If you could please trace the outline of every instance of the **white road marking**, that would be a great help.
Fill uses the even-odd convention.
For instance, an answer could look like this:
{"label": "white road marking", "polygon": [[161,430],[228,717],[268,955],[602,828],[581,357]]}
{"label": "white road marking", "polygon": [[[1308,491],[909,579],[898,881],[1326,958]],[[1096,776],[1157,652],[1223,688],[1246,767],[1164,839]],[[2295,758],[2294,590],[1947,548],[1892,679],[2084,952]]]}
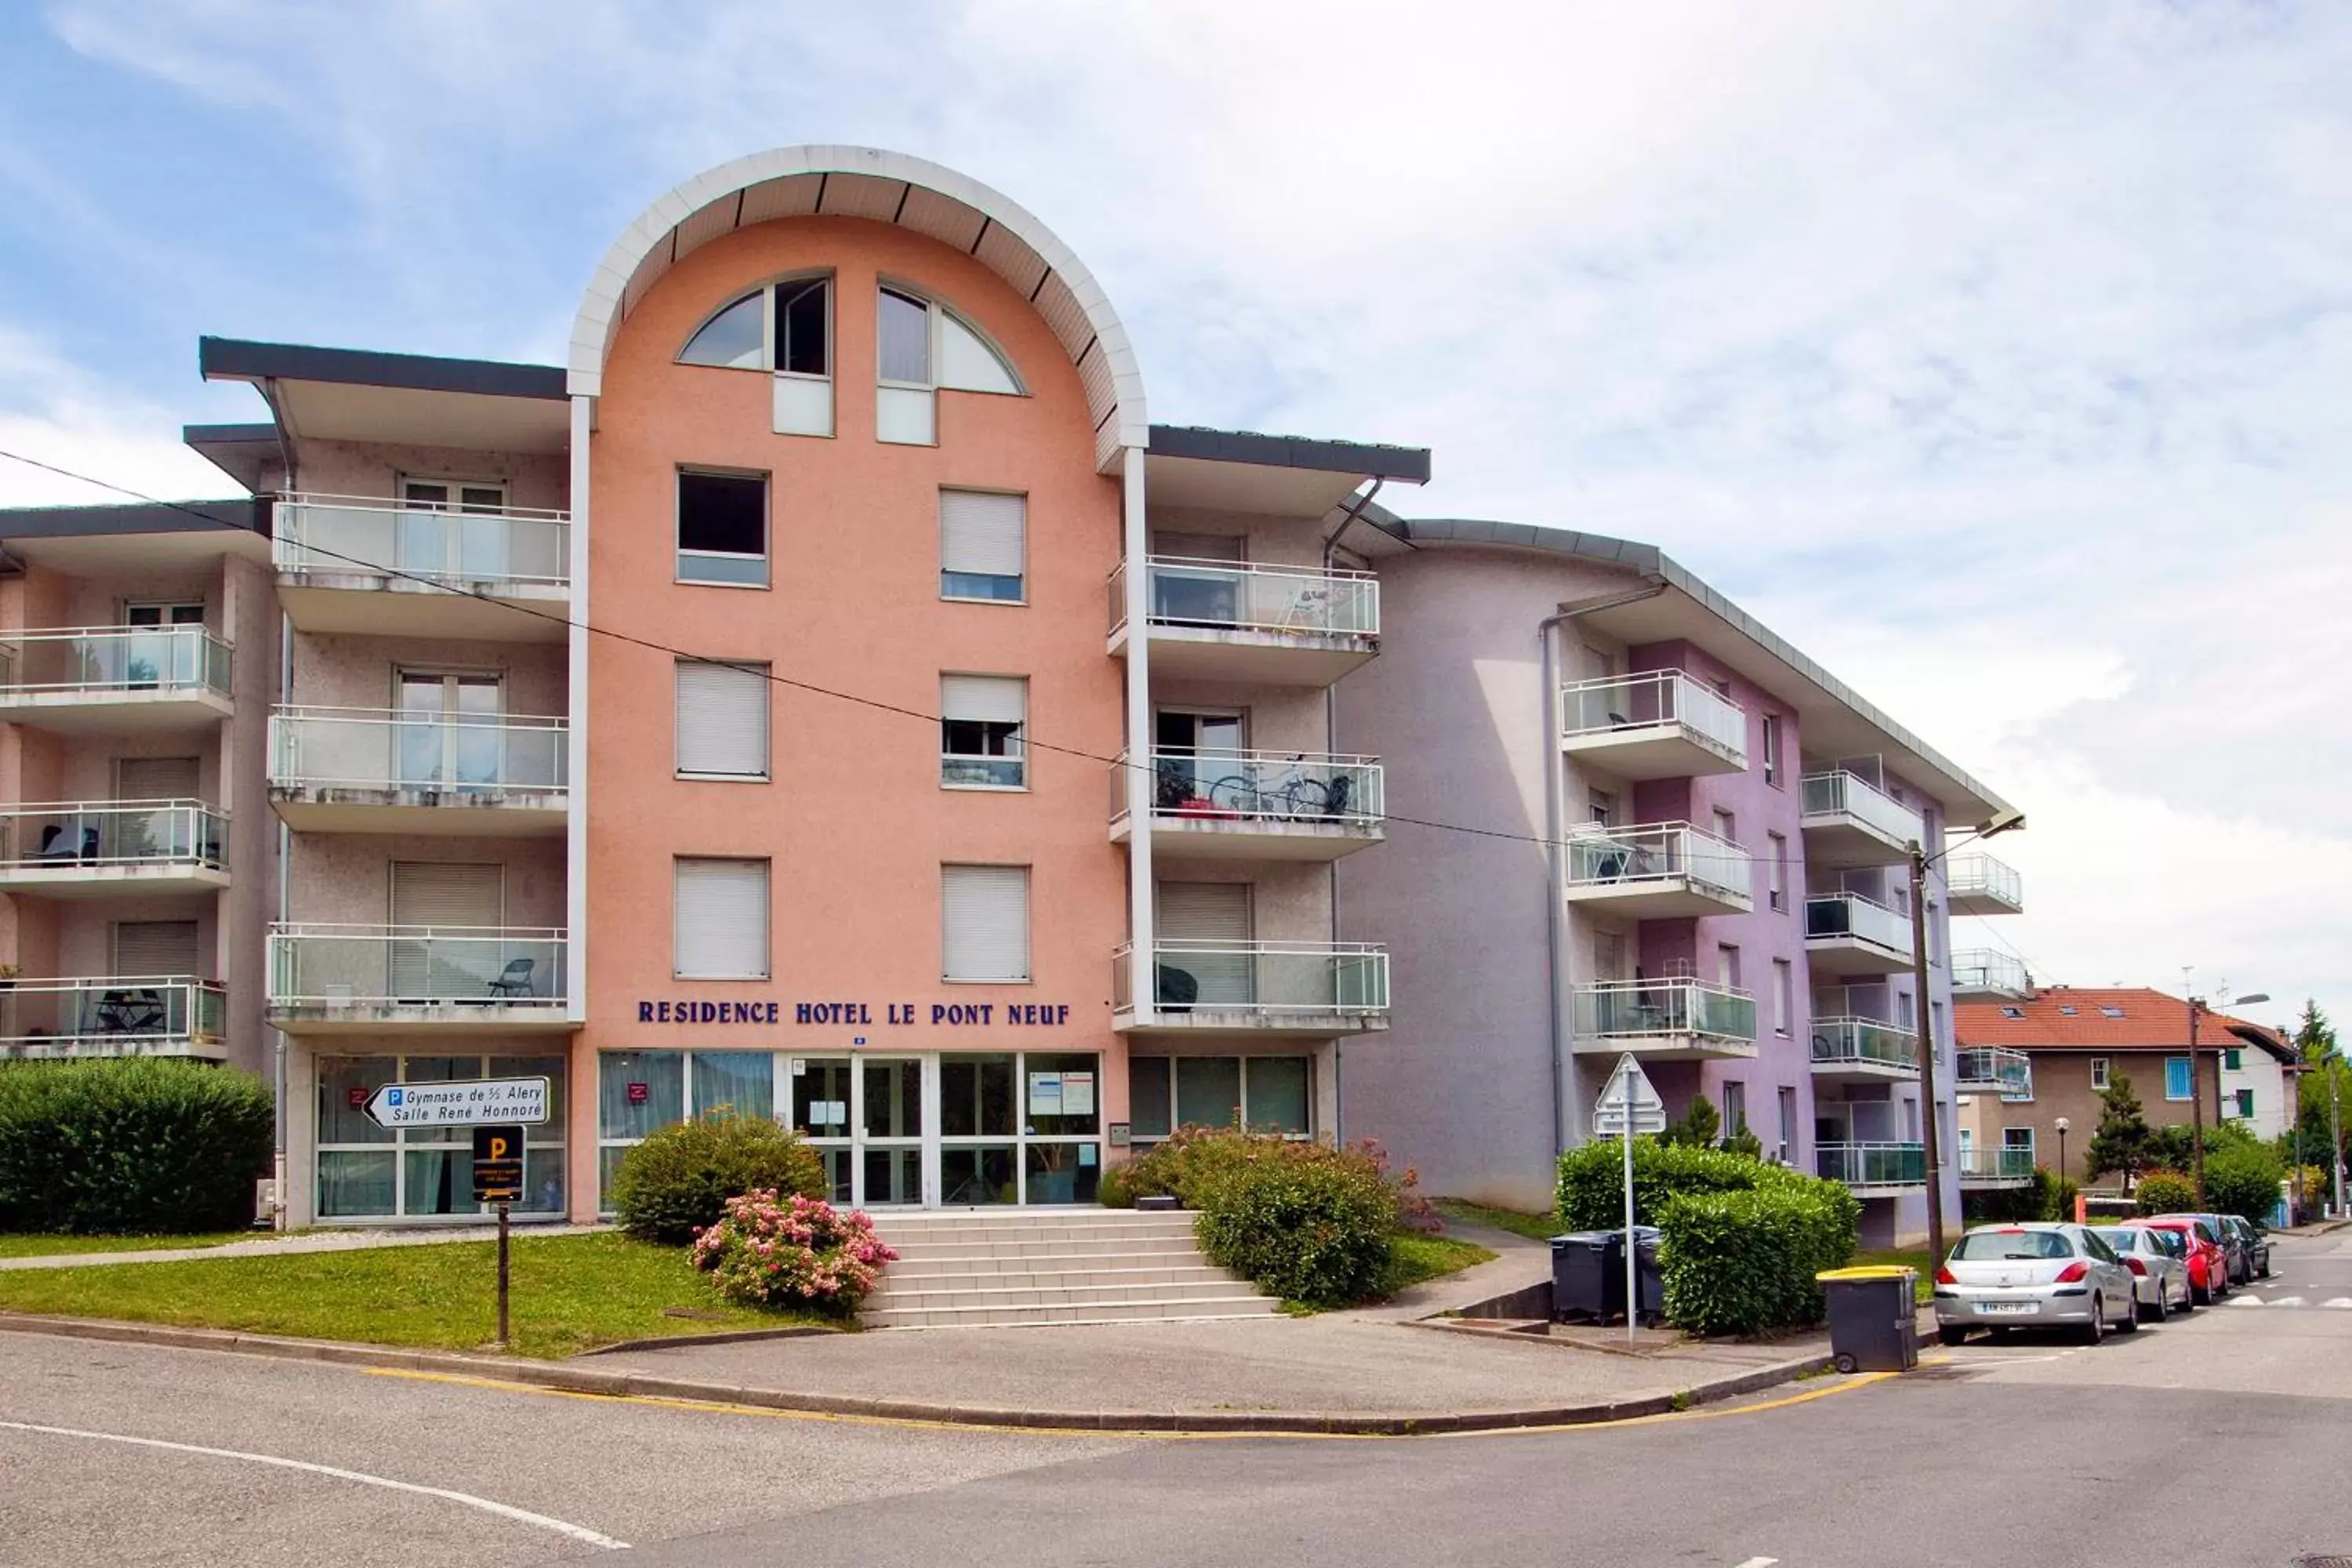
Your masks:
{"label": "white road marking", "polygon": [[2230,1298],[2227,1304],[2235,1307],[2259,1307],[2264,1304],[2261,1298],[2250,1295],[2237,1295]]}
{"label": "white road marking", "polygon": [[2341,1310],[2352,1308],[2352,1297],[2338,1297],[2321,1302],[2322,1308]]}
{"label": "white road marking", "polygon": [[1780,1561],[1774,1558],[1759,1556],[1751,1558],[1735,1566],[1735,1568],[1771,1568]]}
{"label": "white road marking", "polygon": [[2305,1298],[2298,1295],[2273,1298],[2267,1304],[2283,1307],[2301,1307],[2306,1305]]}
{"label": "white road marking", "polygon": [[603,1549],[626,1550],[627,1543],[584,1527],[464,1492],[417,1484],[323,1465],[283,1458],[131,1436],[0,1420],[0,1429],[94,1440],[259,1464],[450,1501],[510,1520],[557,1532]]}

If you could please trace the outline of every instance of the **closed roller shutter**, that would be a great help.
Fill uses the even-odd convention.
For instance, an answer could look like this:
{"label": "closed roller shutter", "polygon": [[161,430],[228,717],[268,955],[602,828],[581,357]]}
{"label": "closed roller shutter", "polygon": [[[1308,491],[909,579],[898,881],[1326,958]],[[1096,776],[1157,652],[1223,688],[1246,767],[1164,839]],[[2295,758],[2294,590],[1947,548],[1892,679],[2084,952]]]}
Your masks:
{"label": "closed roller shutter", "polygon": [[1026,497],[944,489],[940,493],[941,565],[943,573],[1020,580],[1025,568]]}
{"label": "closed roller shutter", "polygon": [[[1245,951],[1252,933],[1250,887],[1243,883],[1160,883],[1157,888],[1159,940],[1164,947],[1160,962],[1162,972],[1181,971],[1194,981],[1193,1003],[1200,1006],[1248,1005],[1257,1000],[1253,960]],[[1160,987],[1162,1002],[1182,1003],[1182,983],[1163,973]]]}
{"label": "closed roller shutter", "polygon": [[494,864],[394,862],[391,868],[392,924],[412,930],[391,941],[389,956],[391,995],[405,1000],[485,995],[506,959],[493,933],[502,923],[502,868]]}
{"label": "closed roller shutter", "polygon": [[1021,678],[960,675],[941,676],[942,719],[1019,725],[1025,718],[1026,680]]}
{"label": "closed roller shutter", "polygon": [[766,778],[770,769],[770,685],[765,666],[741,668],[681,659],[676,668],[676,766],[680,773],[745,778]]}
{"label": "closed roller shutter", "polygon": [[209,967],[199,963],[198,922],[192,921],[123,921],[114,926],[114,972],[117,976],[131,978],[203,976]]}
{"label": "closed roller shutter", "polygon": [[124,758],[118,761],[118,798],[126,801],[153,801],[198,798],[199,763],[195,757],[161,757],[157,758]]}
{"label": "closed roller shutter", "polygon": [[1030,979],[1029,936],[1029,872],[1026,867],[950,866],[942,868],[943,977],[950,980],[1019,982]]}
{"label": "closed roller shutter", "polygon": [[770,862],[761,859],[680,858],[676,861],[675,889],[674,972],[680,978],[718,979],[766,979],[770,973]]}

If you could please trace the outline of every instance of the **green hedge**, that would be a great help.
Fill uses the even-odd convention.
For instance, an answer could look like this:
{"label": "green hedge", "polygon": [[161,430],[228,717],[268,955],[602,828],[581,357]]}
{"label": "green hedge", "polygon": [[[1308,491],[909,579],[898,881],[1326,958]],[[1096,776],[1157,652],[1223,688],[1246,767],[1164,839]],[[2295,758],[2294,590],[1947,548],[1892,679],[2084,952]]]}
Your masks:
{"label": "green hedge", "polygon": [[698,1231],[719,1222],[728,1200],[753,1191],[774,1191],[787,1200],[793,1194],[829,1199],[832,1188],[821,1157],[796,1134],[766,1117],[741,1115],[720,1107],[707,1115],[658,1129],[625,1154],[614,1177],[611,1200],[623,1228],[643,1239],[674,1245],[690,1242]]}
{"label": "green hedge", "polygon": [[193,1233],[236,1229],[255,1219],[255,1181],[272,1170],[275,1129],[272,1090],[265,1080],[233,1069],[175,1059],[122,1058],[0,1065],[0,1232]]}
{"label": "green hedge", "polygon": [[[1819,1179],[1722,1150],[1638,1138],[1634,1146],[1635,1224],[1656,1225],[1661,1204],[1669,1196],[1748,1191],[1780,1179],[1804,1184]],[[1559,1157],[1556,1210],[1562,1227],[1572,1230],[1620,1228],[1624,1224],[1622,1145],[1612,1139],[1596,1140]]]}
{"label": "green hedge", "polygon": [[1969,1223],[2015,1223],[2071,1220],[2077,1184],[2070,1178],[2061,1178],[2047,1168],[2036,1166],[2030,1183],[2023,1187],[1961,1192],[1962,1220]]}
{"label": "green hedge", "polygon": [[2142,1178],[2137,1191],[2138,1213],[2145,1215],[2195,1212],[2200,1207],[2192,1178],[2179,1173],[2159,1171],[2149,1173]]}
{"label": "green hedge", "polygon": [[2285,1163],[2266,1145],[2250,1141],[2209,1151],[2205,1163],[2206,1194],[2212,1212],[2238,1215],[2256,1224],[2267,1224],[2278,1202],[2281,1183],[2286,1176]]}

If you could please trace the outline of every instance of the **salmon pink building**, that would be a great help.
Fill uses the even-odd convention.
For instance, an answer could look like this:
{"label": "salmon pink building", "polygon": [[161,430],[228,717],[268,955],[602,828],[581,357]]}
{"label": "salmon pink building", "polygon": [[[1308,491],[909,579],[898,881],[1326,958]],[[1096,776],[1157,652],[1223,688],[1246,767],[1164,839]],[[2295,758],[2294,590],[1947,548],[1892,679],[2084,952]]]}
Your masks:
{"label": "salmon pink building", "polygon": [[[867,1206],[952,1209],[1090,1204],[1104,1172],[1187,1121],[1391,1141],[1444,1188],[1537,1195],[1618,1050],[1654,1055],[1671,1100],[1745,1089],[1741,1120],[1787,1158],[1917,1137],[1916,1068],[1906,1078],[1890,847],[2001,804],[1723,603],[1684,584],[1560,619],[1559,602],[1643,589],[1636,546],[1406,521],[1373,499],[1429,478],[1426,450],[1150,424],[1137,359],[1108,297],[1038,219],[965,175],[894,153],[810,146],[739,159],[648,206],[594,268],[560,368],[205,338],[203,374],[253,385],[268,420],[187,430],[249,500],[1,513],[0,944],[23,972],[0,1004],[0,1050],[28,1057],[142,1051],[190,1055],[277,1076],[284,1135],[275,1208],[286,1224],[425,1223],[478,1215],[458,1136],[378,1128],[361,1109],[383,1086],[544,1076],[554,1110],[526,1143],[527,1213],[593,1220],[626,1152],[656,1128],[723,1106],[788,1123],[823,1151],[839,1198]],[[1840,1152],[1891,1199],[1920,1191],[1916,1160]]]}

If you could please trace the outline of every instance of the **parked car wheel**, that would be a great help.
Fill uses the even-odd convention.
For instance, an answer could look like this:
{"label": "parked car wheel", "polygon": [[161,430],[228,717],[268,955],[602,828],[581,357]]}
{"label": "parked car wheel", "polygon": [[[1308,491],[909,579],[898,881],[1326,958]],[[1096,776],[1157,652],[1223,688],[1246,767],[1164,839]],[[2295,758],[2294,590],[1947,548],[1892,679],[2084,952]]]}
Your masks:
{"label": "parked car wheel", "polygon": [[1965,1327],[1954,1326],[1938,1326],[1937,1336],[1940,1343],[1946,1347],[1961,1345],[1968,1338],[1968,1331]]}
{"label": "parked car wheel", "polygon": [[2266,1250],[2262,1260],[2259,1271],[2259,1277],[2266,1279],[2273,1277],[2273,1268],[2269,1254]]}
{"label": "parked car wheel", "polygon": [[2137,1332],[2140,1325],[2139,1309],[2136,1291],[2129,1310],[2114,1325],[2118,1333],[2128,1334]]}
{"label": "parked car wheel", "polygon": [[2103,1297],[2095,1294],[2090,1302],[2091,1311],[2089,1323],[2080,1331],[2084,1343],[2093,1346],[2098,1345],[2104,1338],[2106,1328],[2106,1314]]}
{"label": "parked car wheel", "polygon": [[2143,1315],[2149,1321],[2160,1323],[2168,1321],[2170,1314],[2169,1300],[2163,1284],[2159,1281],[2156,1300],[2152,1307],[2145,1309]]}
{"label": "parked car wheel", "polygon": [[2211,1305],[2213,1299],[2210,1289],[2192,1284],[2189,1292],[2191,1308]]}

